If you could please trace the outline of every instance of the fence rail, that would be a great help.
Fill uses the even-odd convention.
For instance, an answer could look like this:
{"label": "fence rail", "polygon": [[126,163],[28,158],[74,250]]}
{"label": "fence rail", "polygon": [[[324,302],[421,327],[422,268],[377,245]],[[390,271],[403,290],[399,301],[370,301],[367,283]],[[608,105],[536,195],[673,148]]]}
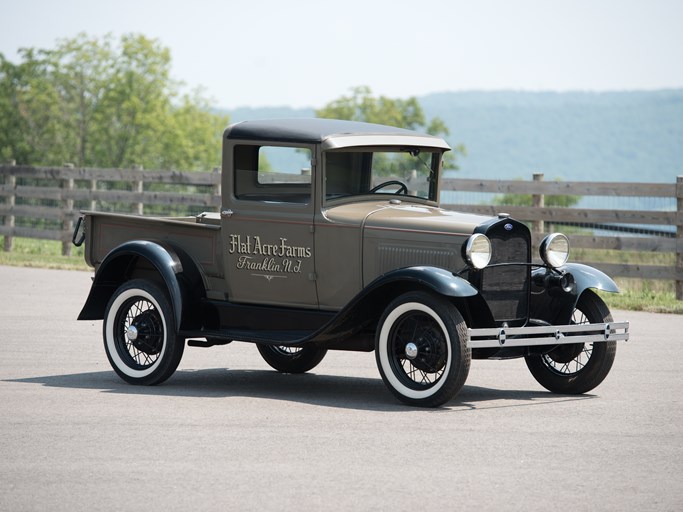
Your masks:
{"label": "fence rail", "polygon": [[[447,208],[493,216],[504,211],[519,220],[530,223],[536,244],[546,232],[556,229],[558,225],[574,226],[569,234],[573,248],[595,251],[609,250],[668,255],[669,264],[641,264],[629,262],[583,262],[594,266],[613,276],[674,281],[677,299],[683,300],[683,177],[678,177],[675,183],[628,183],[543,181],[543,174],[535,174],[532,181],[512,180],[488,180],[445,178],[442,184],[442,205]],[[4,251],[12,251],[14,236],[62,241],[63,253],[70,254],[72,229],[79,210],[84,209],[173,215],[195,213],[221,207],[221,176],[217,169],[211,172],[144,171],[140,169],[99,169],[64,167],[60,168],[2,165],[0,169],[0,235],[4,236]],[[653,209],[627,207],[613,208],[556,207],[546,206],[548,196],[568,196],[615,198],[657,198],[669,201],[670,207]],[[499,205],[490,200],[493,193],[498,199],[503,195],[531,195],[531,206]],[[443,199],[458,193],[458,201]]]}

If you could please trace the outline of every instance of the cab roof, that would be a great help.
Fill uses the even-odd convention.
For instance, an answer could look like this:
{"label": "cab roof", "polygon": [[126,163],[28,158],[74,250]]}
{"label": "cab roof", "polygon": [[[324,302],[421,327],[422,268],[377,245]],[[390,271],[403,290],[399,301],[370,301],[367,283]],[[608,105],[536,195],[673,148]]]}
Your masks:
{"label": "cab roof", "polygon": [[224,131],[224,138],[251,141],[257,140],[307,144],[322,144],[324,149],[332,149],[355,146],[402,145],[432,147],[446,150],[450,149],[447,143],[440,138],[410,130],[384,125],[352,121],[315,118],[296,118],[291,119],[256,120],[245,121],[231,125]]}

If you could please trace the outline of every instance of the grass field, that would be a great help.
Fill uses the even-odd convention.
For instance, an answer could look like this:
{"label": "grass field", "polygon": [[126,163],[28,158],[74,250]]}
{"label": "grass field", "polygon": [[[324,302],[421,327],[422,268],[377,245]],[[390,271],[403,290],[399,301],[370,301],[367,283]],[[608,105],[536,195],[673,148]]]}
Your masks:
{"label": "grass field", "polygon": [[683,314],[683,301],[676,300],[673,282],[643,280],[633,279],[623,279],[617,278],[616,281],[621,291],[619,294],[607,293],[599,293],[611,309],[620,309],[661,313]]}
{"label": "grass field", "polygon": [[[672,282],[639,280],[635,279],[615,279],[621,290],[621,294],[601,293],[602,297],[611,309],[620,309],[667,313],[683,314],[683,302],[675,299],[674,286]],[[10,253],[0,250],[0,265],[32,267],[72,270],[93,270],[84,262],[84,248],[72,247],[72,256],[61,256],[61,242],[30,239],[24,238],[14,238],[13,249]],[[582,259],[589,258],[593,261],[599,261],[594,254],[574,253]],[[668,264],[668,255],[654,256],[661,259],[657,264]],[[614,250],[617,260],[623,262],[624,254]],[[647,263],[654,264],[651,259],[642,262],[639,257],[638,263]],[[0,248],[4,240],[0,236]],[[606,253],[611,251],[601,251]]]}
{"label": "grass field", "polygon": [[93,270],[84,262],[84,247],[72,247],[72,256],[61,256],[62,244],[58,241],[41,240],[15,237],[13,241],[13,249],[10,253],[3,251],[4,237],[0,237],[0,265],[73,270]]}
{"label": "grass field", "polygon": [[[683,301],[676,301],[674,283],[670,281],[650,280],[626,278],[614,278],[622,292],[618,294],[602,293],[601,296],[611,309],[622,309],[655,312],[683,314]],[[675,254],[669,253],[585,249],[574,249],[571,253],[571,261],[599,263],[612,263],[671,266],[675,265]]]}

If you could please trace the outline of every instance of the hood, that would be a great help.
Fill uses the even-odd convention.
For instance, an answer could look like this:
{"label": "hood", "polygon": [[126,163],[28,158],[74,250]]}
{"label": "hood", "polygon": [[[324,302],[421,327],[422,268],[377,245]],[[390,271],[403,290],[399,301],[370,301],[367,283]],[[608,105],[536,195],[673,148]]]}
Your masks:
{"label": "hood", "polygon": [[396,269],[414,266],[431,266],[455,272],[466,267],[461,255],[462,245],[478,226],[489,223],[492,217],[451,211],[429,205],[404,202],[392,205],[389,201],[369,201],[342,205],[329,209],[325,215],[333,222],[356,226],[362,230],[362,248],[363,282],[367,284],[382,274]]}
{"label": "hood", "polygon": [[369,213],[365,222],[365,228],[371,230],[397,230],[401,231],[468,236],[472,234],[475,228],[483,223],[490,221],[491,217],[480,215],[453,211],[431,206],[411,204],[385,205]]}
{"label": "hood", "polygon": [[349,224],[372,229],[381,229],[425,232],[468,236],[473,233],[476,227],[492,219],[488,216],[453,211],[432,206],[412,203],[392,204],[388,201],[368,201],[341,205],[330,208],[325,211],[325,217],[332,222],[349,225]]}

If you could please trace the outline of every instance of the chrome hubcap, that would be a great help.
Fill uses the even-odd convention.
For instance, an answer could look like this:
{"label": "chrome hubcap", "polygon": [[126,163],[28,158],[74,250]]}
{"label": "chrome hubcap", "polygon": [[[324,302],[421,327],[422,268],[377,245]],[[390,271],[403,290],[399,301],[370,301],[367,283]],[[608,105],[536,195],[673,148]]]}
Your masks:
{"label": "chrome hubcap", "polygon": [[126,333],[126,335],[129,341],[135,341],[138,337],[138,332],[137,328],[133,325],[131,325],[127,328]]}
{"label": "chrome hubcap", "polygon": [[410,342],[406,344],[405,348],[405,352],[406,356],[409,360],[413,360],[417,357],[418,353],[418,349],[416,345],[414,343]]}

